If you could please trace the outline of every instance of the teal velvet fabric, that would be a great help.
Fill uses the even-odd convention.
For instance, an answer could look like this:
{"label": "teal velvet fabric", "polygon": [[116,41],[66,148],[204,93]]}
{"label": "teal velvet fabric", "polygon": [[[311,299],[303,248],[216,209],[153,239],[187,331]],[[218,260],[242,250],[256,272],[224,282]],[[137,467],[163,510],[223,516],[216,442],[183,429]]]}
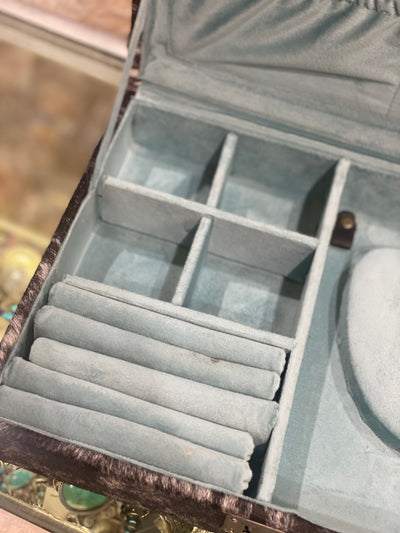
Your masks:
{"label": "teal velvet fabric", "polygon": [[[195,209],[198,214],[207,206],[220,208],[225,211],[256,221],[315,236],[323,211],[336,158],[313,150],[305,150],[288,143],[278,142],[258,129],[257,124],[247,123],[240,130],[234,117],[224,117],[222,129],[217,114],[207,123],[201,109],[193,118],[187,101],[182,104],[176,95],[166,95],[144,86],[128,107],[124,118],[113,140],[105,167],[104,187],[100,203],[102,219],[126,227],[151,235],[158,235],[174,242],[182,242],[199,219],[188,214],[189,209]],[[210,163],[203,169],[200,184],[208,183],[207,194],[193,204],[185,201],[194,199],[184,192],[190,188],[190,169],[200,158]],[[178,188],[173,189],[174,177],[166,172],[165,180],[169,179],[172,183],[168,191],[151,178],[152,173],[162,174],[172,164],[183,177]],[[165,213],[165,202],[156,201],[161,196],[153,195],[151,204],[142,187],[162,193],[168,192],[170,202],[174,196],[174,209]],[[141,166],[144,151],[152,165],[152,171]],[[154,217],[149,219],[145,207],[154,209]],[[124,233],[113,238],[122,241]],[[164,225],[155,224],[160,219],[164,219]],[[124,189],[118,193],[117,185]]]}
{"label": "teal velvet fabric", "polygon": [[207,254],[192,294],[187,303],[188,307],[206,313],[219,316],[257,329],[268,330],[290,337],[294,336],[303,285],[284,278],[278,275],[258,269],[252,269],[240,263],[232,262],[217,256]]}
{"label": "teal velvet fabric", "polygon": [[252,113],[259,121],[261,116],[273,122],[317,136],[329,138],[337,142],[388,155],[398,160],[400,101],[400,57],[398,50],[400,22],[397,0],[374,1],[298,0],[283,3],[278,0],[229,0],[221,1],[151,0],[143,47],[144,60],[140,75],[146,81],[211,102],[234,113]]}
{"label": "teal velvet fabric", "polygon": [[[397,488],[400,481],[400,455],[378,438],[361,416],[347,385],[348,376],[342,362],[343,358],[336,337],[337,316],[340,312],[340,295],[353,252],[331,247],[328,258],[298,383],[272,503],[287,508],[296,508],[299,515],[340,533],[380,532],[395,533],[399,531],[400,517]],[[395,234],[383,236],[384,228],[372,238],[372,224],[361,225],[363,218],[357,205],[359,229],[365,236],[359,240],[360,247],[389,243]],[[351,204],[348,196],[343,205],[344,209]],[[381,388],[381,397],[385,398],[386,390]],[[334,302],[333,309],[325,302]],[[390,369],[381,368],[382,373]]]}
{"label": "teal velvet fabric", "polygon": [[370,251],[359,259],[354,266],[346,285],[340,311],[339,338],[339,345],[350,390],[363,418],[379,437],[396,450],[400,450],[400,282],[400,249],[392,248],[379,248]]}
{"label": "teal velvet fabric", "polygon": [[213,225],[213,218],[207,216],[202,218],[198,227],[187,260],[184,272],[181,277],[172,300],[173,304],[181,306],[187,306],[192,295],[200,272],[203,266],[208,247]]}
{"label": "teal velvet fabric", "polygon": [[184,477],[216,486],[222,486],[231,491],[238,492],[245,490],[251,477],[251,471],[247,461],[214,451],[148,427],[113,416],[51,400],[3,385],[0,389],[1,418],[22,424],[27,427],[37,429],[48,435],[80,444],[98,451],[106,451],[116,457],[129,460],[133,457],[140,464],[166,472],[173,472]]}
{"label": "teal velvet fabric", "polygon": [[[100,386],[84,380],[78,379],[66,374],[49,370],[17,357],[10,366],[7,372],[6,384],[10,387],[34,394],[48,399],[114,416],[164,432],[213,450],[240,458],[248,460],[252,454],[254,446],[252,438],[248,433],[240,431],[221,425],[149,402],[140,399],[131,394],[123,394],[112,389]],[[107,431],[104,423],[98,431]],[[81,441],[85,442],[85,435],[81,435]]]}
{"label": "teal velvet fabric", "polygon": [[[399,306],[392,302],[391,286],[399,280],[390,271],[398,256],[397,249],[386,263],[381,256],[358,270],[339,306],[347,271],[365,252],[379,246],[399,248],[399,167],[389,161],[399,161],[400,121],[400,21],[398,0],[221,0],[150,0],[143,43],[142,88],[138,99],[129,107],[108,153],[103,175],[82,210],[48,282],[53,284],[47,303],[27,326],[4,375],[0,389],[0,417],[62,439],[240,495],[252,476],[247,462],[255,445],[267,451],[283,391],[278,389],[285,363],[299,344],[298,316],[305,307],[311,322],[312,307],[306,298],[315,250],[321,246],[321,223],[329,195],[335,163],[343,155],[353,160],[341,207],[356,212],[357,230],[353,251],[330,249],[314,315],[282,455],[273,502],[340,531],[398,531],[399,456],[396,450],[398,435],[396,367],[389,360],[399,347],[395,334]],[[253,497],[265,503],[263,474]],[[385,299],[385,312],[370,307],[378,296]],[[389,329],[381,343],[374,320],[384,321],[379,330]],[[370,274],[384,277],[373,289]]]}
{"label": "teal velvet fabric", "polygon": [[206,204],[226,133],[225,129],[188,117],[183,121],[178,116],[148,108],[138,110],[134,125],[128,120],[126,133],[122,135],[107,159],[105,169],[106,174],[116,176],[125,181],[148,187],[162,192]]}
{"label": "teal velvet fabric", "polygon": [[220,389],[144,367],[97,353],[41,338],[33,344],[30,355],[30,360],[37,365],[103,386],[163,406],[233,428],[249,432],[253,437],[256,444],[265,443],[273,427],[277,413],[277,403]]}
{"label": "teal velvet fabric", "polygon": [[118,360],[122,360],[212,386],[269,400],[273,399],[280,383],[280,377],[278,373],[236,364],[205,356],[197,352],[187,350],[127,331],[62,310],[46,306],[37,313],[35,329],[37,337],[44,337],[116,358],[115,364],[118,368]]}
{"label": "teal velvet fabric", "polygon": [[[394,432],[398,418],[395,413],[398,397],[396,346],[398,326],[389,327],[398,316],[398,255],[400,248],[400,221],[398,216],[400,201],[400,173],[397,166],[391,173],[354,166],[351,170],[339,209],[355,212],[357,227],[352,248],[348,250],[330,246],[297,387],[272,502],[286,508],[295,508],[300,515],[328,528],[345,533],[372,532],[398,533],[400,521],[397,488],[400,484],[400,454],[395,448],[396,440],[393,433],[390,441],[376,427],[377,414],[393,412],[390,429]],[[372,405],[371,400],[376,400],[374,418],[366,416],[365,401]],[[365,398],[361,403],[353,378],[355,370]],[[349,326],[353,331],[349,337]]]}
{"label": "teal velvet fabric", "polygon": [[[103,323],[193,351],[216,359],[281,373],[285,363],[285,353],[282,349],[197,325],[197,324],[177,319],[155,311],[144,308],[137,300],[134,294],[125,291],[121,291],[99,284],[95,284],[81,278],[67,277],[64,282],[56,283],[50,292],[49,303],[51,305]],[[187,332],[190,323],[190,336]]]}
{"label": "teal velvet fabric", "polygon": [[177,283],[181,274],[188,251],[187,246],[180,246],[168,241],[138,232],[127,231],[121,228],[110,226],[101,225],[90,238],[88,250],[79,268],[79,275],[97,281],[162,300],[171,300]]}

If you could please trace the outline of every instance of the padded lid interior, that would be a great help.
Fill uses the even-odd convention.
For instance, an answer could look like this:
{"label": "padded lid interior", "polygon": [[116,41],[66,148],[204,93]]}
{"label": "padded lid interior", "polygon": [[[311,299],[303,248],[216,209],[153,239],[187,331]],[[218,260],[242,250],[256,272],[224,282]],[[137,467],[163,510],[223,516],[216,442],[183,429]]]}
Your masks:
{"label": "padded lid interior", "polygon": [[400,138],[400,52],[400,18],[396,0],[289,0],[201,0],[148,0],[143,44],[141,79],[219,106],[226,112],[251,114],[255,120],[266,120],[280,127],[293,129],[309,135],[395,160],[399,160],[398,145]]}

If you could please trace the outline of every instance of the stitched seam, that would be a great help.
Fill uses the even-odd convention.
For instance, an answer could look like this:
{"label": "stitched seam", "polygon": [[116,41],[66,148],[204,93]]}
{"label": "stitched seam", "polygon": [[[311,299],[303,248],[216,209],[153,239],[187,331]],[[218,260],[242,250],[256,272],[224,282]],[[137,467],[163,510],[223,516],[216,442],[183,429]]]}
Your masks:
{"label": "stitched seam", "polygon": [[345,2],[349,4],[368,11],[377,13],[379,15],[400,18],[400,8],[394,0],[391,4],[393,7],[394,13],[384,10],[380,9],[379,4],[379,0],[374,0],[374,7],[372,8],[366,5],[361,5],[355,0],[334,0],[337,2]]}

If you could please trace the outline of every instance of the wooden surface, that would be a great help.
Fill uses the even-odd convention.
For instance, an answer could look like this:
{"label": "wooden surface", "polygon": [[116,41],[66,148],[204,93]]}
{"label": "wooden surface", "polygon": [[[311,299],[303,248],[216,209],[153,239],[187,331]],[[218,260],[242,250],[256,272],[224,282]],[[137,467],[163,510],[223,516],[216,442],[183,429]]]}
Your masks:
{"label": "wooden surface", "polygon": [[[117,88],[34,54],[27,50],[0,41],[0,218],[6,219],[49,237],[51,236],[85,168],[91,154],[106,127]],[[70,20],[126,40],[129,34],[132,4],[131,0],[20,0],[19,3],[45,10],[66,20]]]}
{"label": "wooden surface", "polygon": [[42,234],[50,238],[84,170],[93,150],[106,127],[117,88],[94,79],[79,72],[38,56],[29,51],[0,41],[0,218],[6,219]]}
{"label": "wooden surface", "polygon": [[81,23],[90,27],[104,31],[118,37],[126,39],[130,29],[131,10],[132,0],[45,0],[21,0],[25,4],[43,9],[66,19]]}

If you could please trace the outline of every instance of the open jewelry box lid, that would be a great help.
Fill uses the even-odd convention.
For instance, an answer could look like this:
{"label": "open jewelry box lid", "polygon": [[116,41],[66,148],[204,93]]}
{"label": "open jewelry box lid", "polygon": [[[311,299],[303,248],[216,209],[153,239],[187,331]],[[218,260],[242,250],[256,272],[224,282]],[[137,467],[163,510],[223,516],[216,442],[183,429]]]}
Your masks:
{"label": "open jewelry box lid", "polygon": [[289,2],[266,0],[203,0],[150,0],[141,7],[146,11],[142,45],[141,78],[145,84],[153,84],[189,96],[235,115],[250,115],[253,121],[266,122],[280,128],[294,131],[341,146],[393,160],[399,160],[400,122],[400,61],[399,46],[400,26],[399,9],[396,0],[368,1],[346,0],[297,0]]}

